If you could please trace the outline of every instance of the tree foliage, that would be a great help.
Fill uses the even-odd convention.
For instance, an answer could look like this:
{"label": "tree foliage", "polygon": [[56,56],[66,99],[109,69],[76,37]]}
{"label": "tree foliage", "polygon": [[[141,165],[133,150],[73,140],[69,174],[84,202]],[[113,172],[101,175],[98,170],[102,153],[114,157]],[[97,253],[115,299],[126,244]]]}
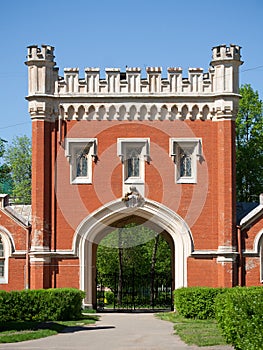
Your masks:
{"label": "tree foliage", "polygon": [[0,138],[0,192],[3,193],[9,193],[11,189],[11,184],[12,182],[10,173],[10,169],[7,165],[3,160],[6,150],[6,146],[5,145],[6,141]]}
{"label": "tree foliage", "polygon": [[236,157],[237,201],[242,202],[249,202],[254,201],[258,198],[259,194],[263,192],[263,104],[259,97],[258,92],[253,90],[249,84],[241,86],[240,90],[241,98],[239,106],[239,110],[236,121]]}
{"label": "tree foliage", "polygon": [[165,273],[171,271],[171,250],[168,244],[161,234],[158,235],[156,232],[142,225],[137,225],[134,223],[126,225],[124,228],[117,229],[110,233],[103,239],[98,247],[97,254],[97,271],[102,277],[101,281],[105,287],[110,288],[113,292],[116,285],[116,275],[120,278],[120,274],[128,275],[133,272],[137,275],[149,275]]}
{"label": "tree foliage", "polygon": [[10,145],[6,147],[6,151],[4,155],[5,164],[7,165],[10,170],[13,184],[12,194],[17,200],[26,204],[31,202],[31,159],[32,155],[31,148],[31,141],[26,135],[19,137],[15,137]]}

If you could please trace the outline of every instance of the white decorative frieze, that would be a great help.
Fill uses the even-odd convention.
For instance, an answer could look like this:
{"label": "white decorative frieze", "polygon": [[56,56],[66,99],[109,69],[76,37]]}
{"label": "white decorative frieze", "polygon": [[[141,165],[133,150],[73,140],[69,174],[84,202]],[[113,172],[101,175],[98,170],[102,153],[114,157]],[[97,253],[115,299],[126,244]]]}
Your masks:
{"label": "white decorative frieze", "polygon": [[62,113],[62,118],[70,120],[170,120],[200,119],[204,120],[208,119],[217,120],[234,119],[238,109],[239,93],[239,67],[242,63],[240,52],[241,48],[236,45],[220,45],[212,49],[212,59],[209,70],[205,73],[203,68],[190,68],[184,75],[181,67],[170,67],[165,71],[160,67],[147,67],[144,74],[139,67],[127,67],[123,71],[119,68],[105,68],[105,78],[103,78],[99,68],[90,67],[85,69],[84,78],[80,78],[79,68],[65,68],[63,77],[58,75],[58,69],[55,65],[54,47],[44,45],[40,48],[34,45],[28,48],[28,57],[27,63],[29,75],[29,94],[27,98],[29,102],[29,112],[33,118],[44,118],[52,120],[58,116],[59,105]]}
{"label": "white decorative frieze", "polygon": [[104,103],[103,104],[97,103],[90,104],[72,103],[60,103],[60,112],[62,119],[67,120],[130,120],[128,121],[136,120],[140,121],[147,120],[188,120],[209,120],[213,119],[215,115],[214,103],[196,103],[198,104],[190,103],[187,104],[183,103],[174,104],[170,103],[162,104],[164,103],[147,103],[139,102],[133,103],[129,102],[123,103]]}

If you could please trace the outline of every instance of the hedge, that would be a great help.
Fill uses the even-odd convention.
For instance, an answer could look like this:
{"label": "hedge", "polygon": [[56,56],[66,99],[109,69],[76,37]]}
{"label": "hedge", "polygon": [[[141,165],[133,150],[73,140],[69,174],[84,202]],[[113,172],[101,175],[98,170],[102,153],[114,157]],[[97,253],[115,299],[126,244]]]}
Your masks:
{"label": "hedge", "polygon": [[85,292],[71,288],[62,288],[60,289],[52,289],[32,290],[14,291],[10,292],[0,291],[0,318],[1,322],[14,321],[45,321],[68,320],[77,319],[81,316],[82,300],[85,296]]}
{"label": "hedge", "polygon": [[215,315],[218,323],[228,343],[232,344],[236,349],[249,350],[258,350],[263,348],[263,287],[236,287],[231,289],[230,289],[223,295],[218,296],[215,303],[216,311]]}
{"label": "hedge", "polygon": [[185,287],[174,290],[174,302],[175,308],[178,313],[186,318],[209,319],[215,317],[215,299],[217,295],[225,292],[225,289],[221,288],[199,287],[190,287],[186,288]]}

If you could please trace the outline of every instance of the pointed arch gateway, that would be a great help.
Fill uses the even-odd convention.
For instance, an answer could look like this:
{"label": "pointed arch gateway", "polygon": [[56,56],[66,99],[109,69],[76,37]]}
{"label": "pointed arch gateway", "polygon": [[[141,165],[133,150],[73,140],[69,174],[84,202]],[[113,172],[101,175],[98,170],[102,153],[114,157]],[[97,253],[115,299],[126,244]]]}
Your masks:
{"label": "pointed arch gateway", "polygon": [[86,292],[86,298],[84,302],[85,305],[94,307],[96,303],[96,254],[97,246],[104,237],[118,227],[122,222],[127,223],[128,218],[136,218],[137,222],[141,223],[159,233],[164,233],[169,236],[170,245],[174,251],[172,255],[174,260],[172,264],[174,281],[174,288],[179,288],[187,285],[187,259],[193,250],[193,241],[191,232],[185,221],[176,213],[167,207],[157,202],[147,199],[146,198],[140,206],[128,207],[120,198],[103,206],[91,214],[82,221],[76,230],[73,243],[73,249],[75,254],[79,257],[80,265],[80,288]]}

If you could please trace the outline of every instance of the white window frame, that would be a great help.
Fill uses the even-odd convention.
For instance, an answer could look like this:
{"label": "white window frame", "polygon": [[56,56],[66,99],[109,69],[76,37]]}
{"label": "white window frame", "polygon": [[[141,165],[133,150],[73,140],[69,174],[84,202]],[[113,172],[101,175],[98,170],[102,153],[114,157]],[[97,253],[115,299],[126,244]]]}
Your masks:
{"label": "white window frame", "polygon": [[1,258],[2,261],[4,261],[4,276],[0,276],[0,284],[8,284],[8,267],[10,252],[10,248],[9,244],[8,239],[4,233],[0,230],[0,235],[2,239],[4,253],[4,257]]}
{"label": "white window frame", "polygon": [[[175,166],[175,182],[179,184],[193,184],[197,183],[197,163],[198,159],[202,158],[202,138],[170,138],[170,155],[173,159]],[[180,149],[187,150],[192,150],[191,155],[191,176],[181,176],[180,161]]]}
{"label": "white window frame", "polygon": [[[97,158],[97,138],[65,138],[65,154],[69,161],[70,165],[70,184],[92,184],[92,161]],[[87,162],[87,176],[77,176],[76,155],[80,148],[85,149],[88,145]]]}
{"label": "white window frame", "polygon": [[[150,142],[150,138],[117,138],[117,153],[123,165],[123,180],[124,184],[130,185],[135,184],[145,184],[145,161],[148,162],[149,160]],[[128,162],[127,164],[128,154],[129,150],[133,148],[141,148],[139,156],[139,176],[133,177],[128,177]]]}

